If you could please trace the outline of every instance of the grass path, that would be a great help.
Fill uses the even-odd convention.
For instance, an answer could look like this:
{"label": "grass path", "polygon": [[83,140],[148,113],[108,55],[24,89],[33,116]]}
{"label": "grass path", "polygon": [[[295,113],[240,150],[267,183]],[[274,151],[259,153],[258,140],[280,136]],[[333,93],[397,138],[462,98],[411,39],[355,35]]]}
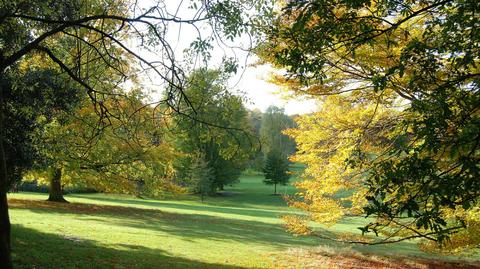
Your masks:
{"label": "grass path", "polygon": [[[67,195],[70,204],[61,204],[45,202],[47,196],[43,194],[23,193],[9,195],[13,228],[13,249],[16,268],[233,268],[276,268],[282,264],[277,260],[285,251],[302,248],[311,249],[319,245],[326,245],[334,249],[342,246],[305,237],[294,237],[284,231],[279,216],[291,212],[281,197],[271,195],[271,188],[263,185],[259,176],[243,176],[240,184],[228,189],[229,195],[207,199],[203,204],[197,197],[189,196],[176,197],[163,200],[136,199],[126,196],[97,194]],[[357,247],[353,249],[365,253],[374,253],[378,255],[402,255],[426,257],[411,243],[402,243],[393,246]],[[335,227],[336,231],[350,231],[361,225],[362,219],[352,219]],[[293,187],[280,187],[281,193],[293,193]],[[288,267],[299,261],[294,261],[284,266]]]}

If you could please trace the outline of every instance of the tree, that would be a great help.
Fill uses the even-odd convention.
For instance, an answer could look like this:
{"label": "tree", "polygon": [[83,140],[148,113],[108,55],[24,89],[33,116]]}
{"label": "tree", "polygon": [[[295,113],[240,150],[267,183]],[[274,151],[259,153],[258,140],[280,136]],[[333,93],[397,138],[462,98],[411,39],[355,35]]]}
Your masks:
{"label": "tree", "polygon": [[[288,130],[285,132],[297,141],[298,152],[292,157],[293,161],[306,164],[306,168],[303,172],[304,181],[294,182],[297,188],[309,191],[299,195],[299,199],[289,201],[291,205],[311,212],[311,218],[317,222],[329,224],[334,223],[349,214],[359,214],[368,203],[364,198],[366,191],[364,180],[369,168],[367,161],[362,170],[349,165],[348,160],[359,152],[372,159],[378,158],[387,145],[394,143],[395,132],[394,123],[398,120],[399,112],[390,108],[366,102],[354,104],[348,96],[335,95],[325,98],[321,108],[318,112],[297,117],[297,127]],[[366,133],[365,124],[371,125]]]}
{"label": "tree", "polygon": [[262,116],[261,121],[260,133],[262,144],[262,149],[265,157],[270,151],[275,150],[280,151],[282,155],[288,156],[292,155],[295,151],[295,142],[289,137],[283,134],[282,131],[289,128],[293,128],[295,124],[293,120],[287,115],[285,113],[284,109],[274,106],[269,106],[265,112]]}
{"label": "tree", "polygon": [[19,183],[25,170],[31,166],[38,155],[33,146],[31,135],[35,127],[35,120],[38,115],[50,116],[54,111],[68,110],[71,104],[76,103],[78,87],[72,83],[66,83],[62,79],[63,75],[52,68],[38,68],[34,65],[14,65],[4,74],[0,73],[0,200],[0,245],[0,267],[9,269],[10,258],[9,251],[10,229],[6,196],[6,192]]}
{"label": "tree", "polygon": [[[442,247],[449,243],[447,239],[479,226],[477,222],[464,212],[475,212],[479,207],[480,186],[476,180],[479,174],[479,77],[479,35],[473,31],[478,20],[479,5],[474,1],[435,0],[429,1],[359,1],[286,1],[268,32],[268,41],[257,49],[264,61],[287,70],[285,76],[275,76],[275,80],[296,94],[324,100],[328,107],[345,114],[335,116],[327,114],[307,116],[300,120],[300,128],[290,132],[303,147],[296,156],[309,165],[311,178],[301,182],[302,194],[313,195],[291,203],[312,212],[313,220],[337,220],[350,210],[330,198],[347,188],[354,190],[350,199],[363,200],[364,207],[357,208],[363,214],[375,220],[362,228],[362,233],[383,233],[387,237],[374,243],[395,242],[419,237]],[[341,142],[334,142],[334,135],[340,135]],[[340,95],[338,102],[328,96]],[[318,156],[326,156],[322,165]],[[296,223],[306,224],[307,219]],[[340,184],[327,184],[332,181]],[[319,167],[327,168],[324,172]]]}
{"label": "tree", "polygon": [[152,194],[164,190],[174,191],[178,189],[172,181],[173,173],[172,160],[176,158],[173,148],[164,137],[166,129],[162,121],[152,120],[152,109],[146,108],[140,110],[144,105],[138,92],[132,91],[127,98],[108,99],[105,105],[119,117],[111,120],[110,127],[97,134],[96,115],[91,106],[86,103],[76,111],[75,116],[66,117],[61,124],[58,119],[39,125],[44,128],[38,128],[36,138],[38,151],[41,157],[35,171],[36,178],[44,178],[51,186],[49,200],[60,201],[65,201],[61,192],[61,185],[81,186],[92,188],[100,191],[133,194],[140,196],[144,189]]}
{"label": "tree", "polygon": [[185,157],[178,160],[176,168],[180,177],[187,177],[186,172],[195,154],[203,154],[214,176],[212,184],[213,190],[222,190],[225,186],[235,183],[243,170],[251,153],[252,147],[250,128],[247,116],[247,111],[243,105],[242,98],[229,92],[225,85],[227,77],[221,70],[200,69],[193,72],[189,79],[189,86],[185,91],[189,98],[190,105],[183,104],[185,117],[175,119],[176,129],[176,135],[172,138]]}
{"label": "tree", "polygon": [[189,174],[192,187],[195,193],[197,193],[200,195],[202,202],[203,202],[206,195],[212,195],[215,191],[213,183],[214,177],[214,173],[213,175],[212,169],[205,160],[205,159],[200,153],[193,158],[193,161],[190,167]]}
{"label": "tree", "polygon": [[[190,7],[197,10],[191,19],[181,19],[168,10],[163,1],[155,1],[150,8],[145,9],[139,6],[137,2],[131,4],[127,1],[102,1],[90,0],[78,2],[66,1],[50,1],[42,0],[33,2],[23,1],[3,1],[0,5],[0,28],[2,43],[0,54],[0,201],[0,261],[3,268],[11,268],[10,243],[10,226],[6,194],[8,171],[12,169],[7,165],[4,144],[8,138],[5,133],[5,120],[4,115],[6,108],[4,101],[5,81],[26,56],[39,55],[43,57],[42,61],[57,65],[73,81],[80,85],[91,100],[99,118],[100,126],[109,124],[109,119],[114,117],[104,104],[103,99],[107,94],[98,89],[96,85],[103,85],[105,80],[95,80],[96,72],[82,73],[82,67],[89,65],[105,67],[123,79],[114,84],[120,87],[132,72],[125,67],[126,61],[147,70],[161,82],[168,86],[170,100],[177,97],[189,100],[183,92],[184,73],[174,56],[174,51],[167,38],[167,29],[169,24],[180,24],[189,25],[198,30],[198,23],[212,26],[212,34],[204,40],[198,31],[198,39],[193,42],[192,47],[193,52],[207,56],[213,40],[224,39],[232,39],[247,32],[250,22],[254,24],[262,23],[268,17],[243,14],[242,10],[249,6],[260,8],[249,1],[212,1],[191,3]],[[157,57],[146,59],[129,47],[127,40],[138,40],[139,47],[154,53]],[[110,54],[111,50],[124,51],[127,57]],[[89,57],[81,59],[80,55],[84,55],[85,50],[89,51]],[[79,60],[67,61],[66,58]]]}
{"label": "tree", "polygon": [[289,163],[286,156],[282,155],[279,151],[272,150],[267,154],[265,162],[265,166],[263,170],[265,178],[264,183],[268,185],[274,185],[274,195],[278,194],[277,193],[277,184],[286,185],[290,177],[289,170]]}
{"label": "tree", "polygon": [[65,112],[71,110],[78,101],[78,87],[72,83],[64,80],[65,77],[58,73],[56,69],[41,67],[34,65],[29,65],[18,70],[13,76],[22,76],[24,80],[20,81],[13,77],[4,80],[4,101],[6,105],[5,114],[5,120],[11,124],[6,125],[5,132],[9,138],[5,141],[6,155],[6,161],[9,168],[7,177],[8,179],[7,184],[9,188],[17,183],[21,180],[23,171],[31,166],[38,157],[38,153],[35,149],[32,134],[37,126],[36,118],[41,117],[50,118],[61,111]]}
{"label": "tree", "polygon": [[63,192],[63,187],[61,183],[62,175],[62,169],[58,167],[51,167],[49,173],[49,194],[48,201],[57,202],[68,202],[64,199]]}
{"label": "tree", "polygon": [[262,121],[263,113],[258,109],[248,110],[248,115],[249,121],[253,131],[252,133],[254,137],[256,144],[258,144],[258,149],[252,155],[249,161],[248,168],[252,169],[256,171],[262,171],[264,164],[262,148],[262,143],[260,133]]}

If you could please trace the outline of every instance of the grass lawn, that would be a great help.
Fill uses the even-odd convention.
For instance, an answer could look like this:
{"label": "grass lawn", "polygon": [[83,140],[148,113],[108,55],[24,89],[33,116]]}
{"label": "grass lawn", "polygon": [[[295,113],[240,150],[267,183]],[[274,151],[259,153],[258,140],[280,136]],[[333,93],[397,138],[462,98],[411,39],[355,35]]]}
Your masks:
{"label": "grass lawn", "polygon": [[[271,195],[273,187],[263,185],[261,176],[243,176],[240,183],[227,189],[225,195],[208,199],[203,203],[196,197],[187,195],[161,200],[137,199],[127,196],[96,194],[66,195],[71,204],[45,203],[46,195],[34,193],[9,194],[11,220],[13,228],[13,257],[16,268],[223,268],[303,268],[312,252],[303,252],[318,249],[319,244],[332,253],[345,253],[345,246],[307,237],[294,237],[284,231],[279,216],[291,212],[281,197]],[[400,256],[427,258],[432,256],[419,252],[415,244],[407,242],[393,245],[369,247],[361,246],[348,247],[355,255]],[[362,224],[362,218],[352,218],[332,228],[332,232],[351,231]],[[280,193],[293,193],[293,187],[278,187]],[[331,268],[316,264],[310,268]]]}

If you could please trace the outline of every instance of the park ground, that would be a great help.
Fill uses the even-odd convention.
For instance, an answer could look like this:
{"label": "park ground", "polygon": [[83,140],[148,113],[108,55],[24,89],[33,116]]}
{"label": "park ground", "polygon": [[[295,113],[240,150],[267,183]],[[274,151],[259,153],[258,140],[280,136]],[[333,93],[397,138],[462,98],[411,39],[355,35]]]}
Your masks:
{"label": "park ground", "polygon": [[[159,200],[134,198],[129,196],[98,194],[78,194],[65,196],[71,203],[67,204],[46,202],[47,194],[33,193],[17,193],[9,195],[13,242],[13,260],[16,268],[217,268],[223,269],[238,268],[437,268],[480,268],[479,255],[474,253],[466,257],[443,256],[419,251],[414,242],[405,242],[383,246],[348,246],[309,237],[295,237],[284,230],[280,216],[292,212],[280,196],[272,196],[272,186],[265,186],[258,175],[243,175],[239,184],[229,187],[222,195],[209,198],[202,203],[198,197],[187,195],[170,197]],[[356,231],[364,220],[360,218],[351,218],[338,225],[328,228],[330,232],[339,233]],[[281,194],[290,194],[295,191],[290,185],[278,188]]]}

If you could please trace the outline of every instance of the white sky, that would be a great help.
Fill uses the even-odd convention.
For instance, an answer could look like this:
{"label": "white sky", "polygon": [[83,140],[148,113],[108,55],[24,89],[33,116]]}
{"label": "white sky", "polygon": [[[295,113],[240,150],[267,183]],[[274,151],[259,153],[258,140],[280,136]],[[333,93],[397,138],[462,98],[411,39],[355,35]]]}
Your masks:
{"label": "white sky", "polygon": [[[242,38],[234,41],[226,46],[222,45],[215,46],[212,52],[212,59],[209,65],[213,67],[220,65],[223,56],[234,57],[239,61],[239,67],[238,74],[228,81],[233,92],[238,91],[245,93],[246,97],[249,101],[245,105],[251,109],[257,108],[264,112],[269,105],[275,105],[284,108],[287,114],[302,114],[312,112],[316,109],[315,101],[309,100],[302,100],[296,99],[285,100],[280,95],[275,93],[280,89],[277,86],[267,81],[268,75],[272,70],[270,66],[258,66],[254,67],[249,65],[255,62],[255,56],[249,55],[243,51],[228,48],[228,45],[247,47],[244,45],[249,43],[247,38]],[[184,24],[179,29],[178,24],[172,23],[168,27],[167,39],[174,49],[178,61],[182,56],[183,52],[198,35],[194,28]],[[192,17],[192,10],[188,9],[189,1],[185,0],[182,3],[176,15],[184,19],[188,19]],[[170,13],[175,13],[181,1],[165,0],[168,9]],[[140,5],[146,8],[150,7],[153,1],[151,0],[140,0]],[[208,35],[210,27],[206,25],[202,31],[206,31],[202,34]]]}
{"label": "white sky", "polygon": [[301,114],[313,112],[315,110],[316,106],[315,102],[311,100],[305,100],[291,99],[287,100],[277,93],[279,90],[278,86],[268,82],[267,79],[271,68],[267,66],[260,66],[256,67],[248,67],[240,78],[235,77],[231,81],[231,83],[238,83],[237,88],[246,93],[247,97],[251,101],[246,103],[246,106],[251,109],[256,108],[260,109],[261,111],[265,111],[268,106],[273,105],[284,108],[286,113],[290,115],[297,114]]}

